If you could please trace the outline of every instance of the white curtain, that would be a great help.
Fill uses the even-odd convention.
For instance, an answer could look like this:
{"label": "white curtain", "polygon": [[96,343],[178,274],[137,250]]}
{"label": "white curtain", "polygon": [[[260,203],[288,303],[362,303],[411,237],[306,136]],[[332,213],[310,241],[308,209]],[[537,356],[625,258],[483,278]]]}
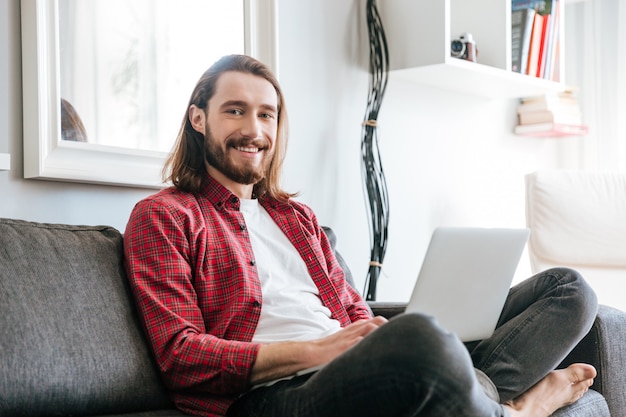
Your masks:
{"label": "white curtain", "polygon": [[626,72],[626,2],[622,0],[587,0],[579,2],[566,4],[565,19],[565,78],[568,85],[579,86],[579,97],[584,119],[590,130],[588,135],[578,140],[577,165],[582,169],[626,171]]}

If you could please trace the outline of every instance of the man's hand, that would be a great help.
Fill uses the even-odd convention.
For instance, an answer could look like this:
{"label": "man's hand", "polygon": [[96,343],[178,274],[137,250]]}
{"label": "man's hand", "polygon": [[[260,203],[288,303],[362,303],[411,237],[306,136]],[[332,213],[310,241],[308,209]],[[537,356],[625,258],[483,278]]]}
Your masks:
{"label": "man's hand", "polygon": [[325,364],[331,361],[355,345],[368,335],[387,322],[384,317],[378,316],[373,318],[352,323],[334,334],[321,339],[301,342],[282,342],[262,345],[251,373],[251,383],[255,384],[292,375],[301,370]]}
{"label": "man's hand", "polygon": [[313,360],[319,362],[310,366],[315,366],[330,362],[338,356],[355,345],[372,332],[388,321],[383,317],[379,316],[371,319],[358,321],[351,324],[334,334],[318,340],[311,341],[313,351],[311,355]]}

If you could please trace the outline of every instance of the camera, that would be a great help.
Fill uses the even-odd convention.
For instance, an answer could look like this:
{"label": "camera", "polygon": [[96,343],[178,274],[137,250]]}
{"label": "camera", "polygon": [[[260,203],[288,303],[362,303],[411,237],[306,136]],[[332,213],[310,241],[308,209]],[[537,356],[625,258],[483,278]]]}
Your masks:
{"label": "camera", "polygon": [[475,42],[472,35],[469,33],[465,32],[459,38],[451,40],[451,56],[454,57],[467,60],[469,61],[476,62],[477,51]]}

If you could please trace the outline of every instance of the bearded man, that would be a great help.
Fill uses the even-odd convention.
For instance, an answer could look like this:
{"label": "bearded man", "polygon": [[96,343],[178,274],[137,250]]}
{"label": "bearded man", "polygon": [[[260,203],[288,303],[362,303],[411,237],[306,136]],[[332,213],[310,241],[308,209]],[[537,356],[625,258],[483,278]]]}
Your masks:
{"label": "bearded man", "polygon": [[[562,268],[540,273],[512,289],[493,337],[466,346],[427,316],[407,313],[390,320],[373,316],[358,292],[348,284],[324,232],[311,209],[280,188],[280,174],[287,141],[287,116],[284,98],[278,82],[264,65],[248,56],[234,55],[222,58],[206,71],[193,91],[175,147],[164,172],[173,185],[139,202],[132,212],[125,234],[126,269],[137,307],[162,377],[177,407],[187,413],[205,416],[323,417],[338,416],[425,416],[452,417],[519,416],[547,417],[557,409],[578,399],[592,384],[596,369],[587,364],[575,364],[565,369],[553,370],[590,329],[598,307],[594,293],[576,271]],[[492,389],[478,381],[480,376],[493,380]]]}

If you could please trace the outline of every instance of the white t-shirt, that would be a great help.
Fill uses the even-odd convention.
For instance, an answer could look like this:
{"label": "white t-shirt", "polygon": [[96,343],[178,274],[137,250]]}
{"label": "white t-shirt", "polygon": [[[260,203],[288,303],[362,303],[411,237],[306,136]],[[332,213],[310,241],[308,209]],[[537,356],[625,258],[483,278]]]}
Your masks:
{"label": "white t-shirt", "polygon": [[244,216],[251,242],[261,283],[263,300],[260,319],[252,342],[265,343],[292,340],[310,340],[324,337],[341,329],[340,323],[331,317],[331,311],[321,303],[318,289],[309,274],[304,262],[295,248],[257,200],[242,200],[240,209]]}

